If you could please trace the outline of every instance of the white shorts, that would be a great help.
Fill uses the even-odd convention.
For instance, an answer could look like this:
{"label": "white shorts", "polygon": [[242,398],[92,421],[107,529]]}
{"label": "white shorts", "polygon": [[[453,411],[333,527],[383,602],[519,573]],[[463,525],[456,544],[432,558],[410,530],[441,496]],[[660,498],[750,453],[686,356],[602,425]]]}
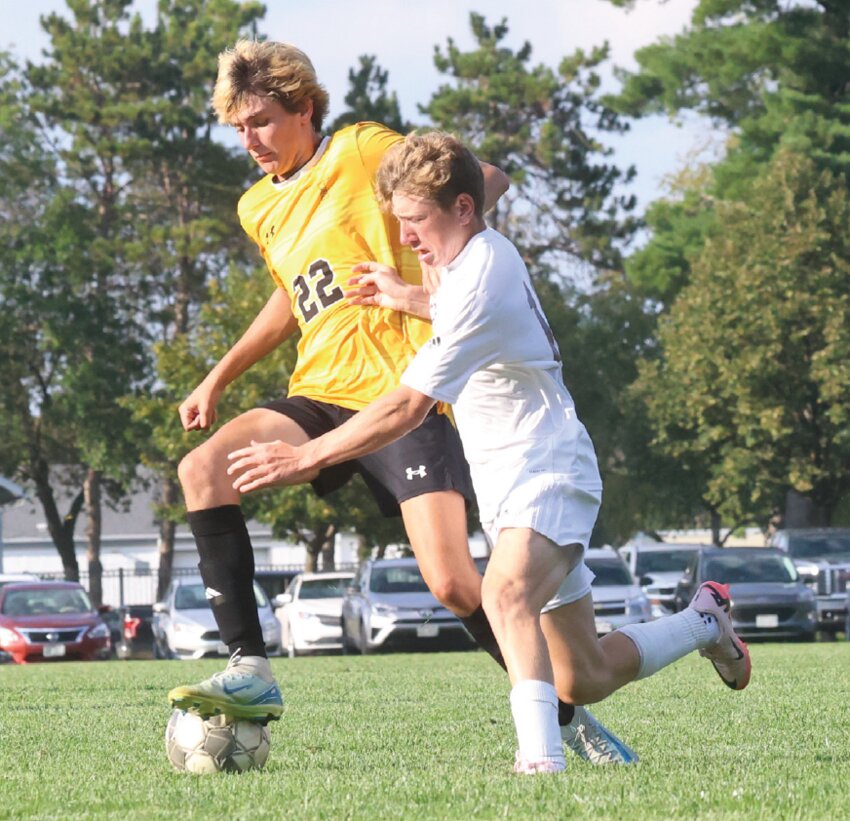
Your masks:
{"label": "white shorts", "polygon": [[[587,549],[601,501],[601,486],[594,486],[580,488],[565,482],[552,481],[554,477],[546,477],[536,482],[529,482],[513,490],[510,499],[510,507],[503,505],[495,522],[482,522],[482,527],[492,549],[502,528],[530,528],[559,546],[578,544]],[[577,600],[590,593],[592,580],[596,577],[582,559],[567,575],[555,595],[542,609],[543,613]]]}

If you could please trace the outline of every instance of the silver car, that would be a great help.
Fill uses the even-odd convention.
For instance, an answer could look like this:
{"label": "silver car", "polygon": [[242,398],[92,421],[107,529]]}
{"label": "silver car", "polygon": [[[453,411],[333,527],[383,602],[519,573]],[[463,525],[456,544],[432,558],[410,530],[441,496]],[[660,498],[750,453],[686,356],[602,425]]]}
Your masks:
{"label": "silver car", "polygon": [[[228,648],[221,642],[218,628],[205,593],[205,585],[199,576],[174,577],[163,600],[155,604],[153,626],[155,655],[159,658],[190,659],[229,655]],[[267,653],[271,655],[279,655],[281,648],[281,630],[267,596],[255,581],[254,592]]]}
{"label": "silver car", "polygon": [[352,584],[346,592],[342,608],[342,641],[344,651],[367,653],[389,649],[430,649],[471,648],[476,646],[462,623],[453,613],[441,605],[429,591],[414,558],[368,560],[361,568]]}
{"label": "silver car", "polygon": [[695,552],[707,546],[703,544],[683,544],[647,541],[628,544],[620,548],[619,553],[622,557],[648,597],[651,605],[653,618],[659,618],[673,613],[676,588]]}
{"label": "silver car", "polygon": [[324,650],[338,650],[342,648],[341,618],[343,597],[346,588],[354,578],[353,572],[323,572],[319,573],[301,573],[294,577],[286,591],[273,599],[276,615],[281,625],[283,647],[289,657]]}
{"label": "silver car", "polygon": [[601,636],[626,625],[650,621],[652,617],[649,600],[622,559],[614,550],[607,548],[591,548],[585,552],[585,562],[596,577],[592,584],[592,594],[597,634]]}

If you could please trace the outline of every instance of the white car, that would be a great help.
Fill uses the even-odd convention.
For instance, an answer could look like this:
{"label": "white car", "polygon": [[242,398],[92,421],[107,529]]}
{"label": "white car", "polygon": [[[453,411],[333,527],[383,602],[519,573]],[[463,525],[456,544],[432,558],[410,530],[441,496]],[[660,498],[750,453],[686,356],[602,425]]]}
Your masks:
{"label": "white car", "polygon": [[636,577],[650,601],[654,619],[675,613],[674,600],[677,586],[689,564],[699,550],[710,545],[642,541],[625,545],[618,550],[632,573]]}
{"label": "white car", "polygon": [[[199,576],[178,576],[173,579],[163,600],[155,604],[153,626],[155,655],[159,658],[196,659],[207,657],[229,655],[228,648],[221,642],[218,628],[205,593],[205,585]],[[255,581],[254,592],[267,653],[271,656],[281,654],[280,627],[268,598],[260,586]]]}
{"label": "white car", "polygon": [[353,572],[323,572],[319,573],[301,573],[294,577],[286,591],[274,598],[275,612],[282,628],[282,645],[289,657],[317,651],[342,649],[341,613],[343,597],[354,576]]}
{"label": "white car", "polygon": [[648,598],[621,557],[613,549],[605,548],[597,549],[593,548],[586,551],[585,562],[596,577],[592,584],[592,594],[597,633],[601,636],[628,624],[640,623],[652,620],[651,606]]}

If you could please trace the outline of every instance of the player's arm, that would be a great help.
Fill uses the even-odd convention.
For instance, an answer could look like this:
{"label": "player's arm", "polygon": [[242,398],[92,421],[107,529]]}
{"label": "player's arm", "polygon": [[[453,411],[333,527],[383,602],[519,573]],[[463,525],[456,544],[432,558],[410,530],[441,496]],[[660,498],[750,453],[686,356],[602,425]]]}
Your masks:
{"label": "player's arm", "polygon": [[351,304],[356,305],[381,307],[418,316],[430,320],[430,301],[428,293],[424,287],[411,284],[402,279],[391,266],[371,261],[366,261],[353,266],[354,275],[349,281],[345,296]]}
{"label": "player's arm", "polygon": [[185,430],[206,429],[215,423],[217,402],[227,386],[245,371],[277,347],[297,330],[297,321],[293,314],[289,295],[283,288],[277,287],[246,331],[179,407],[178,411]]}
{"label": "player's arm", "polygon": [[486,212],[493,208],[501,196],[506,193],[510,186],[510,179],[507,174],[496,166],[478,160],[484,177],[484,211]]}
{"label": "player's arm", "polygon": [[231,462],[227,473],[234,477],[233,487],[243,493],[279,485],[299,484],[313,478],[320,469],[376,451],[419,426],[435,403],[434,399],[407,386],[402,385],[391,392],[376,400],[339,427],[298,447],[293,447],[280,441],[262,443],[252,442],[250,446],[233,452],[228,457]]}

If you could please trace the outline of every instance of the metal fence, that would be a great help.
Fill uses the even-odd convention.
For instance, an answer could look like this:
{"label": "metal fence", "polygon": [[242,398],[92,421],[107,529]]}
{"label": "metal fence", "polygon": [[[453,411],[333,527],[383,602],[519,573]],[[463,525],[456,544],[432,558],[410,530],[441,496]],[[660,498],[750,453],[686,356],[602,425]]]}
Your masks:
{"label": "metal fence", "polygon": [[[152,568],[126,569],[121,568],[102,571],[103,603],[118,607],[136,604],[151,604],[155,602],[158,582],[158,569]],[[267,565],[256,567],[257,578],[271,597],[281,592],[291,578],[304,569],[302,565]],[[173,568],[171,577],[199,575],[197,568]],[[89,591],[89,572],[80,570],[80,583]],[[42,573],[41,578],[61,581],[64,577],[62,573]],[[349,566],[338,566],[338,570],[354,570]]]}

